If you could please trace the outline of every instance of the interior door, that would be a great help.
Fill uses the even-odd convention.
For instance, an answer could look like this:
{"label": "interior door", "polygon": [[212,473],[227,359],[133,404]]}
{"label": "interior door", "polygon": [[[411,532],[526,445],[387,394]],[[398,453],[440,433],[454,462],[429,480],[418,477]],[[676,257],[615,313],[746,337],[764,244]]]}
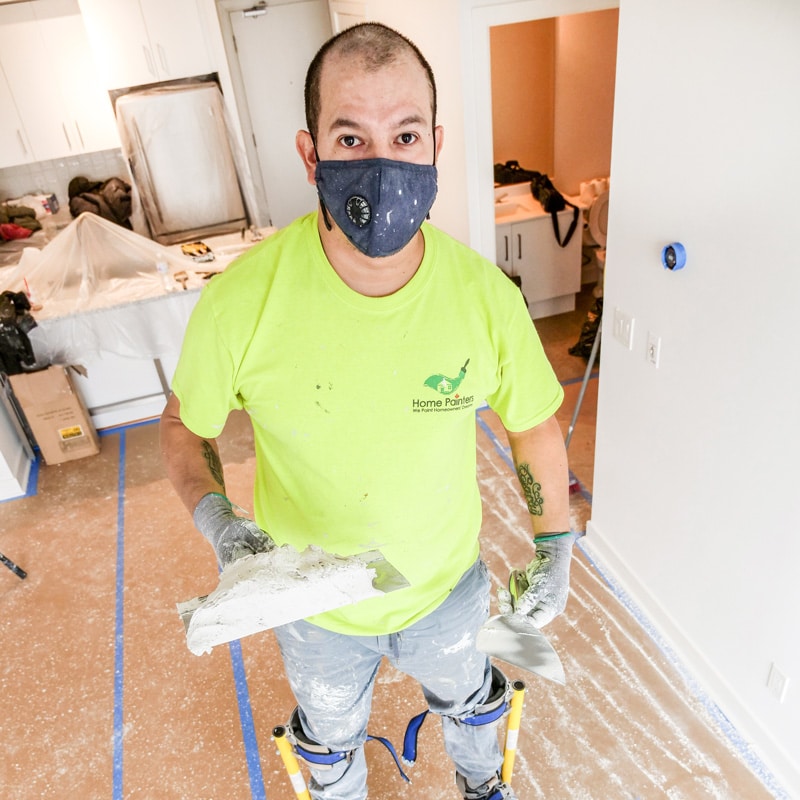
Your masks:
{"label": "interior door", "polygon": [[258,7],[248,10],[228,10],[228,16],[233,36],[244,98],[237,97],[245,137],[250,133],[254,147],[249,149],[251,168],[260,172],[273,226],[283,227],[297,217],[315,210],[317,206],[316,191],[307,182],[304,168],[295,148],[296,131],[306,128],[303,95],[306,70],[318,49],[331,33],[327,4],[322,0],[307,0],[280,5],[272,3],[262,11]]}

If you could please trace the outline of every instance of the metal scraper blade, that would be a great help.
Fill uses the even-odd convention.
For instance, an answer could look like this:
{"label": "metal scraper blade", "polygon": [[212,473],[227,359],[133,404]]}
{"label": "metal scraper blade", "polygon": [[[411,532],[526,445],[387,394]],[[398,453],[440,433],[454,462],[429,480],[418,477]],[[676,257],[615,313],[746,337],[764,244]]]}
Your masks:
{"label": "metal scraper blade", "polygon": [[492,616],[479,630],[476,641],[477,648],[482,652],[562,685],[566,685],[566,678],[560,658],[544,634],[520,617],[512,615]]}

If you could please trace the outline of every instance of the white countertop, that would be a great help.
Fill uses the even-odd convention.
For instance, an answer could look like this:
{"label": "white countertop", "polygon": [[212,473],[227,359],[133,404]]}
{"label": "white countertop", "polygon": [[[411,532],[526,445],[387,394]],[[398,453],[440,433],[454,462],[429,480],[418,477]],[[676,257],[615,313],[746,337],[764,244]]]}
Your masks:
{"label": "white countertop", "polygon": [[[495,225],[515,223],[531,219],[550,216],[533,196],[530,187],[530,182],[516,184],[495,186]],[[578,198],[564,195],[566,200],[582,209],[583,205]],[[572,214],[572,209],[568,207],[566,211]]]}

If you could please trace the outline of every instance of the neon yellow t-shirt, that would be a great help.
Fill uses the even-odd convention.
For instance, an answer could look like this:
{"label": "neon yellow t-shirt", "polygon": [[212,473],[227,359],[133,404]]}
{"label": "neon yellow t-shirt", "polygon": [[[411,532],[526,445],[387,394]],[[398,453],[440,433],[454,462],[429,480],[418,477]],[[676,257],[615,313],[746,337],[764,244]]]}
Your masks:
{"label": "neon yellow t-shirt", "polygon": [[555,413],[564,395],[541,346],[520,293],[499,268],[430,225],[424,224],[425,256],[415,276],[395,294],[377,298],[362,296],[345,285],[326,260],[318,234],[316,213],[303,217],[250,250],[205,288],[190,320],[173,383],[184,424],[197,435],[213,439],[221,433],[230,409],[245,408],[252,420],[256,448],[255,519],[280,544],[289,543],[301,550],[311,543],[342,556],[379,548],[412,586],[311,618],[316,625],[347,634],[380,635],[404,629],[440,604],[477,557],[482,506],[476,476],[475,410],[487,400],[509,430],[520,431],[536,425]]}

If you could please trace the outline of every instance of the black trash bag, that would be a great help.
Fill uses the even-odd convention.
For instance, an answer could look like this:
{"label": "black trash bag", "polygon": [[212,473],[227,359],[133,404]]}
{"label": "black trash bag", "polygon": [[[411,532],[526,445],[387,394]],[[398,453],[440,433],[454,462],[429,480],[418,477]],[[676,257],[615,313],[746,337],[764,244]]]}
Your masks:
{"label": "black trash bag", "polygon": [[[603,298],[600,297],[595,299],[594,303],[587,313],[586,319],[582,327],[578,341],[568,351],[570,355],[581,357],[588,360],[599,329],[602,314]],[[598,344],[598,349],[596,355],[596,360],[599,359],[601,344]]]}
{"label": "black trash bag", "polygon": [[494,164],[494,182],[503,185],[509,185],[530,182],[542,174],[532,170],[528,170],[521,167],[518,161],[514,160],[508,160],[504,164],[498,163]]}
{"label": "black trash bag", "polygon": [[24,372],[24,366],[32,366],[35,362],[35,355],[30,341],[26,333],[17,326],[17,308],[16,310],[12,292],[4,292],[0,297],[0,371],[10,375],[15,375]]}

